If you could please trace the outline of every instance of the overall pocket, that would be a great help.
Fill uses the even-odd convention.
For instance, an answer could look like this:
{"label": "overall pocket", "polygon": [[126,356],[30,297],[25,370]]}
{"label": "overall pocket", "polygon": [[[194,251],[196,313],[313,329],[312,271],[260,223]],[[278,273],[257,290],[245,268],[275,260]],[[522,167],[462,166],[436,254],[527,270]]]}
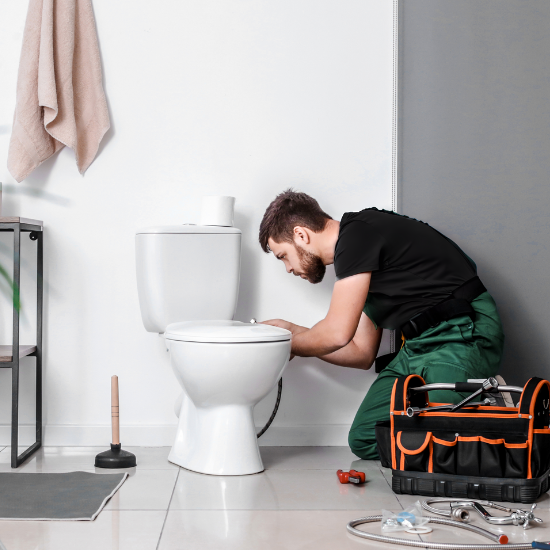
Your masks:
{"label": "overall pocket", "polygon": [[457,317],[447,321],[449,324],[454,326],[459,330],[460,336],[463,341],[467,343],[472,344],[474,340],[474,322],[468,315],[462,315],[464,316]]}
{"label": "overall pocket", "polygon": [[413,471],[428,472],[429,452],[430,443],[432,436],[432,432],[426,432],[410,431],[404,432],[402,431],[397,433],[396,443],[400,453],[399,464],[399,469],[403,471]]}

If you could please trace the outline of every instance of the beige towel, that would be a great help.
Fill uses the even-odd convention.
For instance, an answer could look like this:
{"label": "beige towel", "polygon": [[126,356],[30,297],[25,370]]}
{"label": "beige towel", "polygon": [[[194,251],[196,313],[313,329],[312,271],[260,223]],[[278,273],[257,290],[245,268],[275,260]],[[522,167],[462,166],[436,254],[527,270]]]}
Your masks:
{"label": "beige towel", "polygon": [[75,151],[77,165],[80,173],[84,173],[94,159],[102,138],[110,126],[106,101],[103,89],[99,51],[91,0],[30,0],[25,29],[18,76],[16,107],[8,157],[8,170],[18,182],[24,179],[37,167],[66,145]]}

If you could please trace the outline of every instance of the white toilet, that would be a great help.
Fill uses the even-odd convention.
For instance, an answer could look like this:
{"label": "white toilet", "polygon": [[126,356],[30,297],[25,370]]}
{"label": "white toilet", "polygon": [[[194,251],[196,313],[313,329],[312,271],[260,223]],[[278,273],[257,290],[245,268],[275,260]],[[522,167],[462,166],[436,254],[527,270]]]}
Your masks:
{"label": "white toilet", "polygon": [[267,325],[244,323],[232,320],[236,308],[239,284],[241,231],[232,227],[182,225],[153,227],[139,230],[136,235],[136,264],[139,299],[144,326],[148,332],[164,333],[174,372],[183,390],[183,396],[178,400],[179,420],[175,441],[169,456],[170,461],[189,470],[213,475],[245,475],[263,471],[253,418],[253,407],[274,388],[289,360],[291,344],[289,331]]}

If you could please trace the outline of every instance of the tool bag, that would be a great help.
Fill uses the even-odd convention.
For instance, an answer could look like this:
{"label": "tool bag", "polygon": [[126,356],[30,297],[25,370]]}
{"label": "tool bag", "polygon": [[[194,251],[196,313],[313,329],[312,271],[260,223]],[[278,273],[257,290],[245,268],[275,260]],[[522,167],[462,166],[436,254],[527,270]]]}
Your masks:
{"label": "tool bag", "polygon": [[[419,412],[415,407],[420,409],[443,404],[429,402],[429,391],[413,391],[426,383],[419,375],[396,378],[392,392],[389,421],[379,422],[375,429],[379,455],[383,466],[392,468],[392,488],[394,493],[532,503],[549,488],[550,440],[549,418],[550,382],[539,378],[531,378],[524,387],[517,407],[467,405],[455,411],[431,411]],[[457,384],[456,391],[461,391],[472,384]]]}

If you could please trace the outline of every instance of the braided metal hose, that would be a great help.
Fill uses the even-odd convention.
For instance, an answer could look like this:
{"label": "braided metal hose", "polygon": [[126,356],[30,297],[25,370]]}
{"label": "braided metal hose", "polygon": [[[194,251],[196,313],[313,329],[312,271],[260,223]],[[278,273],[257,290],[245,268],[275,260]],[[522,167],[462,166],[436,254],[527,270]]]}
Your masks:
{"label": "braided metal hose", "polygon": [[362,538],[379,542],[397,544],[407,546],[431,549],[448,550],[504,550],[524,550],[533,548],[532,543],[517,543],[507,544],[508,540],[505,535],[498,535],[478,527],[460,522],[442,518],[428,517],[429,523],[447,525],[464,529],[479,534],[497,542],[497,544],[468,544],[440,543],[426,542],[374,534],[358,530],[355,527],[361,524],[377,522],[382,520],[382,515],[376,516],[369,516],[357,519],[348,523],[347,528],[348,532],[354,535]]}
{"label": "braided metal hose", "polygon": [[281,398],[282,390],[282,378],[279,379],[277,397],[274,409],[271,416],[266,424],[262,429],[257,435],[257,438],[260,438],[267,430],[270,426],[274,419],[277,413],[279,406]]}

